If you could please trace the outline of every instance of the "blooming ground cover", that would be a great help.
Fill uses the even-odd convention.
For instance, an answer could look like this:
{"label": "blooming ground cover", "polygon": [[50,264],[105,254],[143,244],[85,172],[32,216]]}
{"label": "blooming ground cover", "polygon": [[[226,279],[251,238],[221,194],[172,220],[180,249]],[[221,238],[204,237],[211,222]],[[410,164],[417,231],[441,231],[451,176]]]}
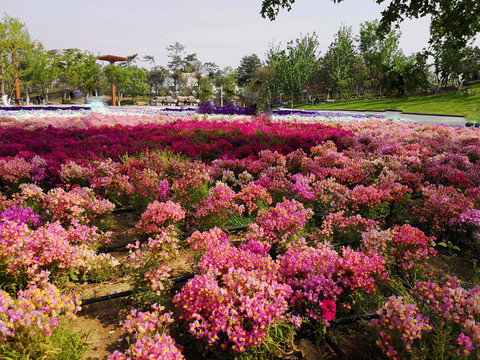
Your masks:
{"label": "blooming ground cover", "polygon": [[[338,328],[337,319],[373,312],[377,313],[367,326],[370,358],[414,359],[423,358],[475,359],[480,353],[480,289],[478,277],[437,276],[429,265],[438,252],[472,254],[480,249],[480,131],[476,129],[397,123],[366,116],[358,119],[329,115],[329,122],[293,114],[246,116],[183,114],[81,113],[65,117],[27,112],[16,118],[2,115],[0,136],[0,357],[58,359],[62,355],[82,359],[84,340],[69,333],[74,349],[57,340],[82,307],[79,295],[69,290],[119,277],[129,283],[132,293],[118,328],[129,338],[127,345],[110,353],[108,359],[257,358],[302,358],[297,345],[302,338],[318,345]],[[126,251],[119,256],[99,251],[116,242],[113,211],[127,208],[139,215]],[[191,278],[179,285],[171,280],[181,252],[188,252]],[[234,235],[228,229],[240,227],[245,231]]]}

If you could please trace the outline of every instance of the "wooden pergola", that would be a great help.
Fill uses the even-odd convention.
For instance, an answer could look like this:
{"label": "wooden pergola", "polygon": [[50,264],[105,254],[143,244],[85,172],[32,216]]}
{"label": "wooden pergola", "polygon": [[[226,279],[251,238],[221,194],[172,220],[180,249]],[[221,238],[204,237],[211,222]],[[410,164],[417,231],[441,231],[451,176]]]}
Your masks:
{"label": "wooden pergola", "polygon": [[[105,55],[97,57],[100,60],[109,61],[112,66],[114,66],[115,62],[123,62],[128,60],[128,58],[124,57],[117,56],[111,55]],[[112,106],[116,106],[116,94],[115,83],[113,80],[111,84],[112,98]]]}

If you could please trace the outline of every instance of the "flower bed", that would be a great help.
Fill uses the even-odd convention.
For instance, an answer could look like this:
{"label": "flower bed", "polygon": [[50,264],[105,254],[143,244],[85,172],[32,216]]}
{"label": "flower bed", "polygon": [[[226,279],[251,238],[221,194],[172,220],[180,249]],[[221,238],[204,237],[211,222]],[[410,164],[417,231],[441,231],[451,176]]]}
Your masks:
{"label": "flower bed", "polygon": [[[106,125],[111,127],[116,124],[133,125],[141,123],[161,123],[175,120],[181,118],[193,117],[195,119],[207,119],[219,121],[244,120],[255,114],[254,108],[240,108],[235,104],[230,104],[224,107],[218,107],[210,103],[206,103],[196,108],[170,108],[140,107],[66,106],[57,107],[53,106],[17,107],[0,107],[0,127],[17,126],[23,124],[30,127],[49,126],[74,128]],[[344,122],[353,120],[364,121],[369,121],[373,119],[385,119],[384,115],[360,114],[325,111],[301,110],[273,110],[270,115],[271,120],[276,121],[315,122]],[[67,124],[71,122],[75,124]]]}
{"label": "flower bed", "polygon": [[[395,123],[378,119],[341,121],[332,126],[305,119],[293,122],[259,116],[236,119],[217,117],[210,119],[102,114],[94,114],[98,126],[92,126],[84,119],[66,125],[56,118],[20,122],[4,121],[0,134],[0,272],[2,283],[0,296],[0,354],[23,356],[33,341],[47,341],[62,319],[79,310],[78,296],[62,293],[59,285],[122,276],[132,284],[133,308],[122,324],[132,340],[128,346],[111,354],[110,359],[142,359],[148,356],[179,359],[203,352],[206,358],[244,356],[272,358],[295,352],[295,336],[313,338],[330,329],[337,318],[361,311],[378,311],[378,318],[369,327],[381,353],[390,358],[429,358],[443,351],[449,359],[478,356],[480,343],[480,287],[454,279],[445,281],[433,277],[428,261],[437,254],[436,241],[466,250],[480,248],[480,132],[476,129]],[[113,208],[134,208],[139,218],[132,230],[136,236],[123,259],[97,254],[97,250],[112,241],[111,220]],[[193,278],[172,291],[170,278],[181,251],[189,251]],[[244,226],[247,232],[234,237],[222,229]],[[189,332],[190,338],[178,334]]]}

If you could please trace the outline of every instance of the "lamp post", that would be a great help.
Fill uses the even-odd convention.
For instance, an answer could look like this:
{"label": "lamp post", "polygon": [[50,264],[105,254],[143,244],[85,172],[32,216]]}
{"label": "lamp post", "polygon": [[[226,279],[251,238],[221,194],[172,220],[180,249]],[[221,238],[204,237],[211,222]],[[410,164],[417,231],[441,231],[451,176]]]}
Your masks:
{"label": "lamp post", "polygon": [[[115,62],[122,61],[126,61],[129,59],[128,58],[110,55],[105,55],[103,56],[99,56],[98,59],[100,60],[109,61],[112,66],[114,66]],[[112,106],[116,106],[116,92],[114,79],[112,79],[111,87],[112,95]]]}
{"label": "lamp post", "polygon": [[221,103],[221,107],[223,107],[223,84],[221,84],[220,87],[220,95]]}
{"label": "lamp post", "polygon": [[15,105],[20,105],[20,86],[18,74],[18,59],[17,52],[13,50],[12,55],[12,60],[14,67],[14,78],[15,98]]}

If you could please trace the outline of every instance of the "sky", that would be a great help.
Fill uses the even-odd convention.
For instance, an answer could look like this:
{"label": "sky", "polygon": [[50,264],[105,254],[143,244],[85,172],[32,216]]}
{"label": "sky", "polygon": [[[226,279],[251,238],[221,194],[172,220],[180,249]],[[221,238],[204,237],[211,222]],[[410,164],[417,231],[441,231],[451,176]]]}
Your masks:
{"label": "sky", "polygon": [[[260,17],[261,0],[115,0],[84,0],[80,1],[64,0],[0,0],[0,10],[25,23],[31,37],[43,43],[46,49],[57,49],[76,48],[88,51],[96,55],[108,55],[127,56],[138,53],[140,59],[147,55],[153,55],[157,65],[167,66],[168,60],[166,48],[178,41],[186,47],[186,54],[196,53],[200,62],[214,62],[222,68],[229,66],[237,68],[242,57],[256,53],[262,61],[272,43],[284,46],[289,41],[314,32],[318,35],[320,52],[324,55],[341,25],[351,26],[357,36],[361,22],[379,19],[384,5],[379,5],[373,0],[345,0],[338,5],[329,0],[297,0],[290,12],[283,10],[274,22]],[[428,34],[429,19],[407,20],[400,27],[401,32],[400,47],[407,56],[428,46]],[[147,62],[139,62],[138,66],[151,67]],[[480,45],[478,39],[474,45]]]}

